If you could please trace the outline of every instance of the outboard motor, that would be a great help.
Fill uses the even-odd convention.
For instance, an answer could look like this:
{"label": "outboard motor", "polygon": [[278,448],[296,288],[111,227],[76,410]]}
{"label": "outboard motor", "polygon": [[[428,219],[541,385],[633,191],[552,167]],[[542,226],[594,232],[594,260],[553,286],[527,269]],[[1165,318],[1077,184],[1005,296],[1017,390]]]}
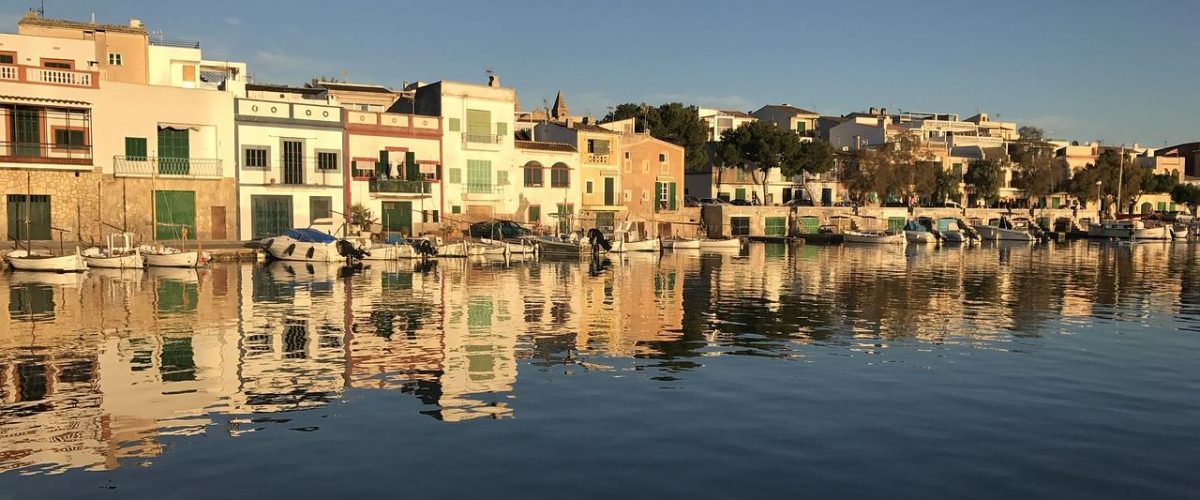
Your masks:
{"label": "outboard motor", "polygon": [[437,249],[430,240],[424,239],[419,239],[417,240],[413,240],[410,244],[417,254],[425,258],[437,256]]}
{"label": "outboard motor", "polygon": [[370,254],[370,253],[356,246],[348,240],[342,239],[337,241],[336,246],[338,252],[342,257],[353,260],[361,260]]}
{"label": "outboard motor", "polygon": [[610,242],[606,239],[601,231],[595,228],[592,228],[587,232],[589,244],[592,250],[592,254],[594,257],[598,255],[599,249],[603,248],[606,252],[611,250],[612,246]]}

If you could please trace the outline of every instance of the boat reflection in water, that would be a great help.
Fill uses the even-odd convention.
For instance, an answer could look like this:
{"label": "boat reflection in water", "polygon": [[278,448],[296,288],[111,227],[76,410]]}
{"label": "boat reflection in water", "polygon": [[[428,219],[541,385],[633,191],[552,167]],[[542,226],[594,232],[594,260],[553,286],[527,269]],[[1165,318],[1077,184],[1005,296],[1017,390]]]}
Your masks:
{"label": "boat reflection in water", "polygon": [[164,437],[220,433],[237,436],[290,419],[268,415],[323,407],[346,398],[349,390],[388,391],[413,397],[419,413],[447,422],[520,417],[518,378],[554,379],[621,366],[654,374],[656,384],[675,385],[718,357],[749,355],[796,360],[818,345],[854,352],[887,350],[893,342],[981,347],[1044,334],[1046,323],[1113,313],[1143,317],[1153,310],[1178,315],[1181,303],[1200,303],[1199,270],[1184,247],[1141,245],[1133,247],[1080,243],[1054,246],[1001,242],[974,248],[959,246],[796,246],[756,243],[740,250],[612,256],[605,267],[581,261],[478,258],[452,260],[373,262],[349,270],[336,263],[294,262],[213,266],[207,269],[94,270],[84,275],[7,274],[0,278],[0,304],[7,304],[0,342],[0,470],[52,471],[77,468],[110,469],[165,453]]}

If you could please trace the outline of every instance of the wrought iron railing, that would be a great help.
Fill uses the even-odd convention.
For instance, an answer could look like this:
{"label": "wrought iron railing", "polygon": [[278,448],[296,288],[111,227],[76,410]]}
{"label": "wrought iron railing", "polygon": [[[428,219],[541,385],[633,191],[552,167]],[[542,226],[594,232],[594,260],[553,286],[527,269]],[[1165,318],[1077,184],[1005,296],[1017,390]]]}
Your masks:
{"label": "wrought iron railing", "polygon": [[150,44],[152,45],[170,47],[200,49],[200,42],[195,40],[171,39],[157,38],[150,37]]}
{"label": "wrought iron railing", "polygon": [[426,194],[431,193],[431,183],[423,181],[400,180],[382,179],[371,179],[369,182],[369,192],[376,193],[403,193]]}
{"label": "wrought iron railing", "polygon": [[463,133],[464,141],[470,143],[499,144],[501,141],[501,136],[493,134],[483,134]]}
{"label": "wrought iron railing", "polygon": [[119,155],[114,157],[113,168],[114,176],[123,177],[148,177],[167,176],[201,178],[219,178],[223,176],[221,159],[211,158],[165,158],[150,156],[131,156]]}
{"label": "wrought iron railing", "polygon": [[53,163],[76,164],[91,164],[93,151],[91,145],[75,145],[12,141],[0,141],[0,158],[7,162],[20,163]]}

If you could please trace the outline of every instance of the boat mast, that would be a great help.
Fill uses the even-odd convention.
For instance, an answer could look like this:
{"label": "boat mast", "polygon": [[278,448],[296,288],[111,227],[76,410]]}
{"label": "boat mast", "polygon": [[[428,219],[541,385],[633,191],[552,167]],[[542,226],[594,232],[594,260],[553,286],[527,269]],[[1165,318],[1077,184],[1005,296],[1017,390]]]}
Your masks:
{"label": "boat mast", "polygon": [[1122,191],[1123,183],[1123,165],[1124,151],[1125,147],[1123,143],[1122,144],[1119,151],[1119,164],[1118,187],[1117,199],[1116,214],[1118,218],[1121,214],[1121,210],[1123,207]]}
{"label": "boat mast", "polygon": [[30,204],[32,195],[31,192],[31,172],[27,172],[27,193],[25,201],[25,225],[26,241],[27,247],[26,246],[27,253],[32,256],[31,235]]}

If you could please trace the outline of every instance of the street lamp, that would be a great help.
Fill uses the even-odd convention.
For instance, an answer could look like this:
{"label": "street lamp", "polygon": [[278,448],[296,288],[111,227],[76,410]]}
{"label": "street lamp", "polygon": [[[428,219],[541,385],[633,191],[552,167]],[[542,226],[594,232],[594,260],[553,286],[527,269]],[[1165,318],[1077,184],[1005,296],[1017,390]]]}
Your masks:
{"label": "street lamp", "polygon": [[1096,183],[1097,189],[1097,202],[1098,216],[1098,220],[1103,220],[1103,209],[1102,204],[1101,191],[1102,181],[1098,180]]}

